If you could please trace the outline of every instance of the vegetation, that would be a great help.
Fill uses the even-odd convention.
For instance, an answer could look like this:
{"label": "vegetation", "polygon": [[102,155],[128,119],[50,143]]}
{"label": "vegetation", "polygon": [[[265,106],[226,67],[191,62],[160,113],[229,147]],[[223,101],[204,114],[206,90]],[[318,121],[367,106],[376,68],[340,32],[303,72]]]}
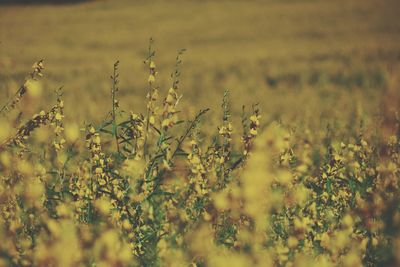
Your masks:
{"label": "vegetation", "polygon": [[[225,2],[168,2],[104,1],[58,6],[6,6],[0,10],[0,46],[6,53],[0,55],[0,87],[3,93],[0,113],[0,266],[342,266],[400,266],[400,132],[398,62],[398,23],[390,0],[375,5],[369,0],[361,4],[347,0],[343,6],[329,2],[236,1],[227,6]],[[132,52],[150,31],[158,36],[157,51],[152,38],[147,49]],[[191,48],[187,53],[183,48],[172,57],[171,41]],[[39,55],[46,57],[33,64],[31,72],[23,79],[28,62]],[[145,25],[130,36],[126,23]],[[310,16],[319,17],[320,27],[305,19]],[[200,40],[199,33],[205,27],[210,30]],[[359,25],[358,18],[366,15],[370,19]],[[51,22],[63,22],[55,32]],[[198,11],[209,21],[195,19]],[[282,27],[279,31],[274,27],[278,21]],[[237,28],[230,28],[226,22],[234,23]],[[144,62],[140,68],[131,62]],[[111,38],[104,38],[103,33],[110,33]],[[180,6],[185,12],[175,13]],[[387,42],[376,42],[383,37]]]}
{"label": "vegetation", "polygon": [[[224,265],[231,263],[239,266],[307,264],[313,260],[328,266],[337,264],[348,266],[388,264],[395,265],[398,261],[396,252],[400,243],[399,176],[400,130],[388,140],[381,140],[374,134],[365,133],[363,123],[352,127],[354,135],[349,134],[344,141],[335,137],[336,131],[328,127],[322,141],[306,127],[298,129],[271,122],[253,152],[253,142],[260,126],[260,113],[257,105],[253,105],[250,115],[243,106],[242,123],[242,148],[236,152],[232,143],[234,128],[231,119],[228,90],[224,95],[222,103],[222,121],[215,135],[202,132],[201,121],[208,109],[200,110],[194,118],[186,122],[179,119],[178,105],[182,97],[178,90],[182,51],[178,54],[170,88],[160,103],[159,90],[155,85],[157,73],[151,41],[146,61],[149,71],[146,115],[120,110],[118,98],[119,88],[118,61],[114,64],[111,89],[110,111],[101,125],[87,124],[82,130],[85,134],[84,141],[77,126],[64,125],[64,103],[61,89],[56,91],[57,102],[49,111],[41,111],[25,123],[18,123],[19,117],[3,120],[1,155],[1,188],[2,236],[1,252],[3,265],[52,265],[56,266],[91,265],[119,266],[130,265]],[[3,115],[11,113],[27,92],[35,91],[37,79],[43,76],[43,60],[33,64],[33,70],[19,90],[1,109]]]}

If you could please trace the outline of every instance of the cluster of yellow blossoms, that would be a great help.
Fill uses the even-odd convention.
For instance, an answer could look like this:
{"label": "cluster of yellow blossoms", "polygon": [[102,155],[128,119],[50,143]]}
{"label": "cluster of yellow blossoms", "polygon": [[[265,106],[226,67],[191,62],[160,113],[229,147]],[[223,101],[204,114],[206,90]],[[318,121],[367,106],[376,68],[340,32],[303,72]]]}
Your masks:
{"label": "cluster of yellow blossoms", "polygon": [[[43,111],[16,127],[17,120],[10,117],[7,125],[0,133],[0,194],[0,266],[300,266],[398,266],[400,245],[400,135],[394,135],[387,140],[356,128],[331,130],[326,133],[305,124],[260,123],[261,112],[255,104],[251,113],[242,115],[243,132],[241,143],[233,141],[236,130],[232,121],[227,90],[222,101],[222,122],[213,134],[202,131],[201,120],[208,110],[201,110],[193,120],[178,121],[178,69],[174,73],[172,86],[160,101],[155,79],[157,72],[151,47],[147,63],[150,71],[146,114],[116,112],[116,78],[113,82],[113,116],[98,125],[90,124],[80,129],[65,116],[62,94],[57,93],[57,102],[48,112]],[[34,76],[42,76],[43,62],[34,65]],[[118,75],[114,66],[114,78]]]}

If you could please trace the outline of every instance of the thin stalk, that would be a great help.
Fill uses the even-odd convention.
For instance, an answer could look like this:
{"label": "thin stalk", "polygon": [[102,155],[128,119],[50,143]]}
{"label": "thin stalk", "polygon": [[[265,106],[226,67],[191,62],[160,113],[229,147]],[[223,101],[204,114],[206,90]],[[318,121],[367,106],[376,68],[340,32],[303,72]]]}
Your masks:
{"label": "thin stalk", "polygon": [[189,135],[199,122],[201,116],[202,116],[207,112],[209,111],[208,107],[207,109],[200,110],[200,111],[196,116],[193,121],[192,120],[189,126],[186,130],[184,134],[177,140],[177,146],[173,153],[171,158],[174,158],[177,153],[181,147],[181,146],[184,141]]}
{"label": "thin stalk", "polygon": [[[150,105],[151,105],[153,89],[152,83],[149,80],[149,88],[148,92],[149,98],[149,103],[147,107],[146,121],[146,125],[144,137],[143,150],[143,157],[145,157],[147,153],[147,144],[148,134],[150,123],[149,124],[151,109]],[[152,47],[153,43],[154,42],[152,38],[150,38],[149,43],[148,52],[148,56],[144,63],[148,63],[149,67],[149,74],[151,75],[155,75],[155,70],[151,68],[151,63],[153,58],[155,54],[155,52]]]}
{"label": "thin stalk", "polygon": [[118,154],[120,151],[119,147],[118,132],[118,127],[116,121],[116,110],[118,107],[116,99],[116,93],[118,90],[118,78],[119,74],[118,73],[118,69],[119,61],[118,61],[114,63],[112,80],[113,80],[112,84],[112,88],[111,92],[112,96],[112,116],[113,134],[115,138],[115,140]]}

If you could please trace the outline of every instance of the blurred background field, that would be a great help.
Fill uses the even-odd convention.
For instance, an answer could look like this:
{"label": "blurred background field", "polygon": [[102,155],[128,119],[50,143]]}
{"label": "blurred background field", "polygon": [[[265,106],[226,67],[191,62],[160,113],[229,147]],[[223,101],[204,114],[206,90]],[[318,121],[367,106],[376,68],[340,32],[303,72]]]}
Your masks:
{"label": "blurred background field", "polygon": [[396,90],[400,58],[400,5],[397,0],[335,1],[312,0],[286,1],[122,1],[91,1],[79,3],[54,5],[50,4],[0,5],[0,78],[1,102],[5,101],[17,88],[35,60],[44,58],[46,65],[46,77],[43,81],[43,90],[35,105],[44,108],[48,106],[54,89],[64,86],[67,119],[78,118],[82,122],[87,119],[97,121],[104,117],[109,100],[111,82],[109,78],[114,61],[120,60],[121,84],[120,100],[123,109],[144,112],[148,70],[142,61],[146,58],[149,37],[155,38],[157,69],[159,73],[157,79],[162,92],[168,89],[177,51],[182,48],[188,49],[183,58],[181,85],[180,91],[184,96],[181,108],[189,115],[201,108],[211,107],[213,117],[218,114],[224,88],[230,90],[233,112],[240,112],[242,104],[249,105],[254,102],[260,102],[265,120],[279,119],[290,121],[294,119],[308,119],[322,125],[328,120],[338,117],[352,117],[357,112],[371,118],[386,104],[384,97],[387,92]]}

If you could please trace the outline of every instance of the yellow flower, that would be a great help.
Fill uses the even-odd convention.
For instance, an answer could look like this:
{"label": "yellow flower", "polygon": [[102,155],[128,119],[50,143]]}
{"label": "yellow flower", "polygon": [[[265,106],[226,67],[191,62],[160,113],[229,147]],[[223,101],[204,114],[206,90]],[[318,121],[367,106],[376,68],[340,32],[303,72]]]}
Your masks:
{"label": "yellow flower", "polygon": [[162,126],[163,128],[167,128],[170,124],[170,120],[168,119],[164,119],[162,122]]}
{"label": "yellow flower", "polygon": [[250,133],[252,136],[256,136],[258,133],[256,129],[252,128],[251,130],[250,128]]}
{"label": "yellow flower", "polygon": [[154,116],[150,116],[149,121],[150,125],[154,125],[155,123],[155,117]]}
{"label": "yellow flower", "polygon": [[94,137],[93,141],[94,143],[99,144],[101,143],[101,140],[99,135],[98,134]]}
{"label": "yellow flower", "polygon": [[297,238],[296,238],[292,236],[291,235],[288,239],[288,245],[291,249],[292,248],[297,246],[298,242]]}
{"label": "yellow flower", "polygon": [[62,115],[60,113],[56,113],[55,118],[57,121],[61,121],[62,119]]}
{"label": "yellow flower", "polygon": [[154,83],[155,81],[155,76],[152,74],[150,74],[148,80],[149,83]]}

